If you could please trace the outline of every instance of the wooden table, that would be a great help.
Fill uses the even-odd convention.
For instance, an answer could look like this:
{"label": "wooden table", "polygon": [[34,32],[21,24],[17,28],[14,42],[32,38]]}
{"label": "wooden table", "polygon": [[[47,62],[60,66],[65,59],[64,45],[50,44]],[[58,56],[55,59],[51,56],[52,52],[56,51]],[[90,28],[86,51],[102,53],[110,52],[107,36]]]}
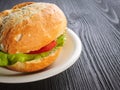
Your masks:
{"label": "wooden table", "polygon": [[[31,0],[34,1],[49,2],[57,4],[64,12],[68,20],[68,27],[72,29],[80,38],[82,42],[83,46],[82,51],[80,57],[74,65],[65,71],[53,77],[44,80],[33,82],[21,84],[5,84],[1,83],[0,86],[0,90],[52,90],[119,90],[120,88],[120,25],[119,21],[120,15],[120,0]],[[21,2],[28,1],[30,0],[0,0],[0,11],[10,8],[14,5]]]}

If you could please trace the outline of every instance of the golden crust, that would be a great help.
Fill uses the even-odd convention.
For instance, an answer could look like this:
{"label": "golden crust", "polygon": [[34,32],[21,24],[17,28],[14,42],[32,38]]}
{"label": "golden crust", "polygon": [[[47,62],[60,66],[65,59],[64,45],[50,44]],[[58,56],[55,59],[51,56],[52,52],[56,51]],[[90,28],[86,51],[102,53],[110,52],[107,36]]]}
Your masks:
{"label": "golden crust", "polygon": [[1,45],[0,49],[5,52],[12,53],[10,54],[19,53],[28,53],[26,52],[37,50],[54,40],[63,33],[66,27],[67,23],[66,18],[64,14],[56,5],[48,3],[29,3],[29,5],[27,5],[27,1],[25,5],[25,3],[14,6],[13,9],[8,10],[10,11],[10,12],[4,15],[1,15],[0,18],[0,47]]}
{"label": "golden crust", "polygon": [[57,58],[61,50],[61,48],[59,48],[56,52],[49,56],[44,58],[41,60],[35,60],[29,61],[24,63],[18,62],[15,64],[8,67],[8,69],[21,72],[33,72],[41,70],[51,65]]}

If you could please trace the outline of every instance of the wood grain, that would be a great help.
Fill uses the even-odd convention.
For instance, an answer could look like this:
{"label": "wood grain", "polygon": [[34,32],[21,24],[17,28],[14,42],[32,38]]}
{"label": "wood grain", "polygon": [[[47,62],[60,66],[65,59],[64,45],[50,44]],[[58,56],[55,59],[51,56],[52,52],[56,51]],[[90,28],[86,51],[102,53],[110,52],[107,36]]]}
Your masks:
{"label": "wood grain", "polygon": [[[72,29],[80,38],[82,42],[83,46],[82,52],[79,59],[78,60],[74,65],[67,70],[60,74],[45,80],[39,81],[23,84],[0,84],[0,90],[7,90],[11,89],[16,90],[29,90],[80,90],[119,90],[120,88],[120,0],[31,0],[34,1],[41,1],[54,3],[58,5],[64,12],[67,17],[68,21],[68,27]],[[27,0],[1,0],[0,3],[0,11],[4,10],[5,9],[11,8],[14,4],[25,1],[29,1]]]}

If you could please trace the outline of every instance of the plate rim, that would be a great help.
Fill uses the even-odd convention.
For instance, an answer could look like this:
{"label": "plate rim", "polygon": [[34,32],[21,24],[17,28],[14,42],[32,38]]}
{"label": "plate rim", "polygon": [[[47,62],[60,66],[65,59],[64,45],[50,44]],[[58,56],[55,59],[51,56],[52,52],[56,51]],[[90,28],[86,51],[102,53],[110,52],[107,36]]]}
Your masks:
{"label": "plate rim", "polygon": [[[80,39],[74,31],[69,28],[67,28],[67,32],[69,36],[70,34],[70,37],[73,37],[71,38],[75,40],[74,43],[75,41],[74,45],[75,43],[75,49],[73,54],[75,54],[71,56],[69,63],[67,62],[66,62],[61,66],[63,67],[59,67],[56,69],[54,68],[49,71],[43,71],[45,72],[43,73],[39,72],[44,75],[42,76],[44,77],[39,77],[32,79],[34,78],[28,79],[28,78],[32,77],[30,76],[35,77],[37,75],[39,75],[39,73],[30,75],[31,74],[20,77],[12,77],[14,80],[13,81],[9,80],[5,81],[7,80],[3,81],[4,80],[0,81],[0,83],[25,83],[32,82],[45,79],[49,78],[58,74],[66,70],[70,67],[77,61],[80,56],[82,49],[82,44]],[[20,80],[21,77],[22,79],[24,77],[28,80]],[[50,74],[45,76],[44,73],[45,73],[49,73]],[[18,78],[19,80],[17,80]]]}

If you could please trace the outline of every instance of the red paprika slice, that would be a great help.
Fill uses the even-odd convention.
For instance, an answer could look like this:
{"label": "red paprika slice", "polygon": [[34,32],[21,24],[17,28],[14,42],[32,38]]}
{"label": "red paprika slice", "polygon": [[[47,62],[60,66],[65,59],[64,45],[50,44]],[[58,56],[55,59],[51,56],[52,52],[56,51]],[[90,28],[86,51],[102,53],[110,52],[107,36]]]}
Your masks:
{"label": "red paprika slice", "polygon": [[38,50],[34,51],[31,51],[27,54],[38,54],[44,52],[50,51],[51,50],[56,46],[57,42],[55,41],[53,41],[47,45],[43,47]]}

